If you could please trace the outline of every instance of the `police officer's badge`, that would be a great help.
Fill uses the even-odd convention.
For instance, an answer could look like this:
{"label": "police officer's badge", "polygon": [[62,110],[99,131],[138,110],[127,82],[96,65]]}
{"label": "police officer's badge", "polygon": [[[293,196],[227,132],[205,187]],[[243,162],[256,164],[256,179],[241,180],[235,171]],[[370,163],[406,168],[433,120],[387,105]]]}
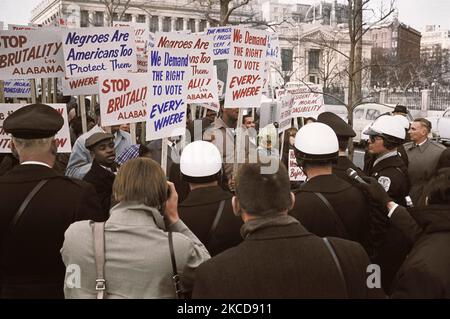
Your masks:
{"label": "police officer's badge", "polygon": [[391,184],[391,181],[389,177],[384,176],[380,176],[378,179],[379,184],[382,185],[386,192],[388,192]]}

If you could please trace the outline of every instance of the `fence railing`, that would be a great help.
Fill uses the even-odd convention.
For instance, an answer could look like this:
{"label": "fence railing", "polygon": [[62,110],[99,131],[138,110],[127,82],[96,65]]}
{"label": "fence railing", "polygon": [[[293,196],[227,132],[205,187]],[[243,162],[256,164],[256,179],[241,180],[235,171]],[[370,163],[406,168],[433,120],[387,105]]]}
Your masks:
{"label": "fence railing", "polygon": [[385,103],[388,104],[400,104],[405,106],[409,108],[407,109],[420,110],[421,108],[422,100],[422,96],[421,92],[386,92],[386,99]]}

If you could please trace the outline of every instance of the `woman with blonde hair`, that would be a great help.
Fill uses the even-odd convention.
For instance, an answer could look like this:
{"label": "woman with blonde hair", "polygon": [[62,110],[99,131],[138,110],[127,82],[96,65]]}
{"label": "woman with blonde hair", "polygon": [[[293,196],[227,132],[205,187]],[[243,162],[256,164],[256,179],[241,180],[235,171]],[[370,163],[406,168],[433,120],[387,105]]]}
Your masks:
{"label": "woman with blonde hair", "polygon": [[[167,181],[164,173],[159,164],[149,158],[137,158],[126,162],[120,169],[113,186],[113,194],[118,204],[111,209],[109,218],[104,225],[87,221],[83,221],[72,224],[65,233],[65,240],[61,251],[62,257],[67,269],[64,291],[66,298],[161,298],[176,298],[177,294],[174,288],[173,276],[181,278],[179,289],[188,294],[192,290],[194,270],[203,262],[211,257],[204,246],[179,218],[177,205],[178,197],[174,185]],[[102,250],[102,239],[104,243]]]}

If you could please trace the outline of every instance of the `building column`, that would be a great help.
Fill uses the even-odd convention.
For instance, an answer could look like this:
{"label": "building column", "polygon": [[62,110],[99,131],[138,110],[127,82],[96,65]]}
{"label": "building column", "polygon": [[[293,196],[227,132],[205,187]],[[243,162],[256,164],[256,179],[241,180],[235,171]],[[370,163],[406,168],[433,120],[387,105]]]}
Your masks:
{"label": "building column", "polygon": [[183,30],[188,30],[188,24],[189,18],[183,18]]}
{"label": "building column", "polygon": [[206,25],[206,29],[209,29],[211,26],[211,24],[209,20],[207,20]]}
{"label": "building column", "polygon": [[95,26],[94,21],[95,16],[95,12],[93,11],[88,11],[89,22],[89,26]]}
{"label": "building column", "polygon": [[163,23],[164,17],[162,16],[158,16],[158,30],[159,32],[163,32]]}
{"label": "building column", "polygon": [[171,30],[170,30],[171,32],[176,31],[176,19],[178,18],[174,17],[171,17]]}
{"label": "building column", "polygon": [[133,14],[132,15],[132,22],[135,23],[137,22],[137,15]]}
{"label": "building column", "polygon": [[150,30],[150,25],[151,17],[149,15],[145,15],[145,23],[147,27],[148,30]]}
{"label": "building column", "polygon": [[201,32],[199,31],[200,27],[200,21],[199,19],[195,19],[195,32]]}
{"label": "building column", "polygon": [[103,26],[105,27],[109,26],[109,18],[107,12],[104,12],[103,15]]}

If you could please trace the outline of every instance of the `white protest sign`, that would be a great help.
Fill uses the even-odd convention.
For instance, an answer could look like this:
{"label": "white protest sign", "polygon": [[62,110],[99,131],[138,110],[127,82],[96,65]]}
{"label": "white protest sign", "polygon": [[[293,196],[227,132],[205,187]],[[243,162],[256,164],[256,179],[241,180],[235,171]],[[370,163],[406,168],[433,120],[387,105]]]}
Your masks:
{"label": "white protest sign", "polygon": [[250,29],[246,28],[236,27],[233,30],[231,45],[231,56],[228,62],[228,73],[225,94],[225,108],[239,108],[260,107],[262,88],[264,84],[263,75],[264,77],[264,68],[268,39],[267,31]]}
{"label": "white protest sign", "polygon": [[6,31],[0,31],[0,79],[8,80],[13,79],[26,79],[60,77],[64,75],[64,62],[62,50],[62,45],[59,33],[53,29],[40,30]]}
{"label": "white protest sign", "polygon": [[286,91],[293,96],[293,105],[291,114],[293,118],[300,117],[315,117],[319,114],[323,112],[324,102],[322,91],[322,87],[319,85],[312,84],[307,86],[303,85],[297,88],[290,88]]}
{"label": "white protest sign", "polygon": [[131,73],[125,73],[121,75],[101,75],[99,78],[99,90],[101,122],[102,126],[108,126],[140,122],[146,121],[146,114],[147,102],[149,98],[149,92],[150,82],[147,74]]}
{"label": "white protest sign", "polygon": [[40,27],[33,25],[22,25],[12,24],[8,24],[8,30],[18,31],[19,30],[36,30]]}
{"label": "white protest sign", "polygon": [[10,98],[27,98],[31,97],[31,84],[29,80],[25,80],[19,79],[18,80],[14,80],[4,81],[4,96]]}
{"label": "white protest sign", "polygon": [[148,54],[148,50],[150,37],[148,26],[146,23],[121,22],[114,22],[114,27],[131,27],[133,28],[135,32],[136,52],[137,55],[144,55],[144,56]]}
{"label": "white protest sign", "polygon": [[269,36],[269,41],[267,51],[267,60],[274,63],[281,64],[281,56],[280,52],[278,34],[272,32]]}
{"label": "white protest sign", "polygon": [[262,91],[263,93],[269,95],[268,93],[269,83],[269,78],[270,62],[268,61],[267,60],[264,64],[263,74],[262,79],[263,77],[263,82]]}
{"label": "white protest sign", "polygon": [[62,90],[64,95],[91,95],[98,94],[98,76],[89,76],[91,77],[79,78],[72,78],[62,77]]}
{"label": "white protest sign", "polygon": [[189,65],[189,51],[193,46],[193,41],[184,34],[170,33],[162,33],[158,32],[156,35],[155,47],[150,50],[149,57],[149,76],[152,82],[150,90],[151,99],[149,104],[147,121],[146,122],[146,140],[152,140],[185,134],[186,120],[186,102]]}
{"label": "white protest sign", "polygon": [[[59,132],[57,133],[55,137],[58,148],[57,151],[59,153],[71,153],[71,144],[67,113],[66,104],[47,104],[55,109],[63,116],[64,122],[63,126]],[[10,145],[11,139],[10,135],[4,132],[3,127],[3,121],[11,114],[15,111],[27,105],[28,104],[0,104],[0,153],[11,153]]]}
{"label": "white protest sign", "polygon": [[189,80],[187,90],[187,103],[218,103],[219,101],[218,97],[217,76],[211,57],[212,48],[209,39],[209,37],[201,35],[191,35],[187,37],[192,39],[193,43],[192,47],[189,51],[189,60],[190,68],[188,72]]}
{"label": "white protest sign", "polygon": [[148,46],[149,48],[153,48],[155,45],[155,34],[151,32],[149,32],[149,39]]}
{"label": "white protest sign", "polygon": [[135,72],[137,67],[135,38],[133,29],[129,27],[99,27],[96,28],[67,29],[62,31],[62,35],[64,56],[67,77],[80,77],[98,75],[102,73],[119,72]]}
{"label": "white protest sign", "polygon": [[279,112],[279,123],[278,132],[282,132],[291,127],[291,122],[292,116],[291,114],[293,99],[292,95],[289,93],[284,93],[279,95],[279,90],[277,90],[277,96],[279,97],[278,100],[280,104],[278,108]]}
{"label": "white protest sign", "polygon": [[[218,91],[218,95],[220,96],[224,95],[223,94],[225,83],[219,79],[217,81]],[[217,66],[216,68],[216,75],[217,73]]]}
{"label": "white protest sign", "polygon": [[290,181],[304,181],[308,178],[307,177],[304,173],[298,166],[293,148],[289,150],[288,169],[289,177]]}
{"label": "white protest sign", "polygon": [[224,59],[228,59],[230,55],[230,50],[232,31],[232,27],[216,27],[212,28],[208,28],[206,34],[208,36],[209,36],[212,42],[212,56],[214,60]]}

